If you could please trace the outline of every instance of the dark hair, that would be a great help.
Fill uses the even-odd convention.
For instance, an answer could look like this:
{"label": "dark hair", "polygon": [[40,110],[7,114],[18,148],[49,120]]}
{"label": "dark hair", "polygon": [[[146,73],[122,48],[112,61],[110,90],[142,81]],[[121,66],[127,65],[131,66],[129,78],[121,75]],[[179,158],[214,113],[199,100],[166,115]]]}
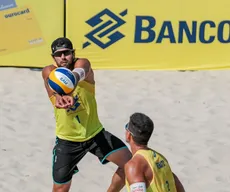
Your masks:
{"label": "dark hair", "polygon": [[148,145],[147,144],[151,136],[154,129],[154,124],[152,120],[146,115],[142,113],[135,113],[130,116],[129,126],[128,124],[128,129],[131,133],[134,141],[135,141],[136,144],[144,145]]}

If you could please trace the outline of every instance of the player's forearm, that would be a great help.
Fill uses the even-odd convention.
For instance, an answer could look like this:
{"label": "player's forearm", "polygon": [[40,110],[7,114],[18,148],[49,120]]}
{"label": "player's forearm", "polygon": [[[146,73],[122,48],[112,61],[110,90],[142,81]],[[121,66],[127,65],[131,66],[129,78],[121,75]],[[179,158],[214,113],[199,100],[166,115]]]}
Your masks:
{"label": "player's forearm", "polygon": [[52,96],[56,93],[52,90],[51,90],[49,86],[47,81],[44,82],[47,93],[50,98]]}
{"label": "player's forearm", "polygon": [[77,80],[77,82],[82,81],[85,79],[86,75],[86,70],[83,68],[74,68],[73,71],[72,71],[75,76]]}
{"label": "player's forearm", "polygon": [[49,86],[47,81],[45,81],[45,86],[47,93],[49,97],[49,98],[53,97],[57,98],[55,97],[60,96],[59,94],[52,90]]}
{"label": "player's forearm", "polygon": [[84,59],[81,59],[77,60],[77,61],[74,66],[73,72],[75,76],[78,81],[83,81],[81,80],[87,79],[88,76],[91,71],[91,65],[89,61],[90,60]]}
{"label": "player's forearm", "polygon": [[49,76],[51,72],[51,71],[54,69],[49,66],[45,67],[44,67],[42,71],[42,75],[44,82],[45,87],[48,95],[50,97],[54,96],[56,94],[49,86],[48,82]]}

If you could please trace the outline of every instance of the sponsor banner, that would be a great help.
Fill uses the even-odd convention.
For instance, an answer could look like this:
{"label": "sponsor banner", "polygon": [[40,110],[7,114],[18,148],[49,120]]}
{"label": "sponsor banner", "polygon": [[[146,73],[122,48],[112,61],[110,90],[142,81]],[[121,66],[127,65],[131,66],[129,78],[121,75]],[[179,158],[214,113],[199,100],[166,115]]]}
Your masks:
{"label": "sponsor banner", "polygon": [[210,1],[206,0],[202,1],[197,0],[189,1],[176,0],[172,1],[142,0],[119,0],[112,2],[101,0],[96,1],[90,0],[81,1],[75,0],[67,0],[67,20],[66,33],[68,38],[72,40],[75,46],[77,56],[89,58],[94,68],[99,69],[142,69],[146,70],[153,69],[159,70],[163,69],[176,70],[182,70],[217,69],[230,68],[230,59],[229,55],[230,45],[230,19],[228,7],[230,7],[230,0]]}
{"label": "sponsor banner", "polygon": [[63,0],[51,0],[47,1],[43,0],[38,1],[22,0],[0,0],[0,43],[0,66],[43,67],[48,64],[52,63],[52,58],[50,55],[51,51],[50,46],[53,40],[58,37],[64,35],[64,5]]}

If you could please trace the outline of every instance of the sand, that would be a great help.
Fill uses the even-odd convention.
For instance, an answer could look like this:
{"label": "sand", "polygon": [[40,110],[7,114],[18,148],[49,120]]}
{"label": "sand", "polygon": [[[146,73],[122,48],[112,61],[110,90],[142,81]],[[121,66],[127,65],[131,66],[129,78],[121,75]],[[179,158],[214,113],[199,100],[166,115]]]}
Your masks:
{"label": "sand", "polygon": [[[150,142],[149,146],[165,155],[169,161],[173,170],[181,180],[187,192],[229,192],[230,180],[230,117],[230,78],[229,71],[170,72],[164,71],[105,71],[95,70],[98,111],[100,118],[106,129],[118,136],[124,141],[124,126],[132,112],[143,112],[150,116],[155,122],[155,130]],[[52,150],[55,138],[54,125],[55,121],[51,104],[44,89],[40,71],[32,71],[28,69],[10,68],[0,68],[0,145],[0,192],[46,192],[51,191],[52,183],[51,171],[52,161]],[[116,168],[114,164],[101,165],[96,157],[88,153],[78,166],[81,171],[74,176],[71,191],[80,192],[94,191],[99,192],[105,192],[110,183],[111,177]]]}

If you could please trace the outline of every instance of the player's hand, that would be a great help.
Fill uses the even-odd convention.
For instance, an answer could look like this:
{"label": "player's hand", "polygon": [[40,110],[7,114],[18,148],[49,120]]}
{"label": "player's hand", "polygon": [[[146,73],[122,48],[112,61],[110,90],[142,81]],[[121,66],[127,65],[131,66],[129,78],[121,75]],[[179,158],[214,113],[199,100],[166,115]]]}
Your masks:
{"label": "player's hand", "polygon": [[65,96],[56,95],[56,101],[55,106],[58,108],[66,109],[70,107],[74,104],[74,100],[72,96],[65,95]]}
{"label": "player's hand", "polygon": [[74,99],[73,96],[67,95],[61,97],[63,98],[63,99],[67,105],[67,108],[72,107],[74,103]]}

